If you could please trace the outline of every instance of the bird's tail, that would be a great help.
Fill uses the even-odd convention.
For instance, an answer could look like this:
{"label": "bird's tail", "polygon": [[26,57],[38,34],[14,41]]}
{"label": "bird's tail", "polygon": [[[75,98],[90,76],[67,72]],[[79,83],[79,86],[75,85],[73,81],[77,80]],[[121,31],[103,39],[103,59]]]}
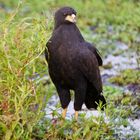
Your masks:
{"label": "bird's tail", "polygon": [[103,111],[106,106],[106,101],[103,95],[98,93],[97,92],[95,88],[94,87],[90,88],[92,87],[88,87],[85,100],[85,104],[88,109],[93,109],[91,108],[97,109],[98,105]]}

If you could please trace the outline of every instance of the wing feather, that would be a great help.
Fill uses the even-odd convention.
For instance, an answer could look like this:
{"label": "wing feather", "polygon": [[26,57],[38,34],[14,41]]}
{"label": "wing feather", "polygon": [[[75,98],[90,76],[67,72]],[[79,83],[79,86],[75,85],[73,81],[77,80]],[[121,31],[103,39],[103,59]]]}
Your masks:
{"label": "wing feather", "polygon": [[84,42],[84,46],[88,47],[88,48],[96,57],[98,61],[98,65],[101,66],[103,65],[103,63],[102,59],[98,50],[95,46],[88,42]]}
{"label": "wing feather", "polygon": [[80,53],[79,66],[80,71],[81,71],[89,82],[92,83],[92,84],[96,89],[99,94],[102,92],[102,84],[99,68],[98,63],[96,57],[93,53],[86,49],[85,49],[83,53]]}

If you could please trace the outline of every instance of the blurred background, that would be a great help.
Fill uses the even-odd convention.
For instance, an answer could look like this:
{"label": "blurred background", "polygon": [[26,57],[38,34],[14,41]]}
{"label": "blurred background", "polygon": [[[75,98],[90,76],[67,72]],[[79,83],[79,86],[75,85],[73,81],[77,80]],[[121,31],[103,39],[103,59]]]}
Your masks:
{"label": "blurred background", "polygon": [[[33,139],[33,140],[52,139],[98,139],[108,140],[119,139],[127,139],[136,140],[140,139],[140,56],[140,0],[66,0],[19,0],[0,0],[0,83],[0,140]],[[53,19],[55,11],[64,6],[72,6],[77,12],[77,25],[85,39],[95,45],[99,51],[103,59],[103,67],[100,67],[104,88],[104,94],[108,102],[108,106],[105,112],[105,117],[102,113],[94,118],[94,114],[87,115],[90,111],[84,111],[81,115],[79,123],[75,123],[71,117],[73,114],[71,108],[67,119],[61,126],[58,120],[61,119],[60,103],[56,91],[49,77],[47,64],[44,57],[44,51],[46,43],[52,33],[54,21]]]}

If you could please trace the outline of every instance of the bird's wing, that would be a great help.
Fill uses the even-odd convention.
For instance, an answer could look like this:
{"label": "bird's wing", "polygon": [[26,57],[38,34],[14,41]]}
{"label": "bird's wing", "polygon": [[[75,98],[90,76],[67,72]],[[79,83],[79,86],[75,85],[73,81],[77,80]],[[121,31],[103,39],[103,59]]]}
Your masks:
{"label": "bird's wing", "polygon": [[[57,30],[54,30],[54,32],[52,34],[51,38],[47,41],[46,46],[44,53],[45,53],[45,57],[48,63],[48,59],[49,59],[49,51],[52,48],[52,49],[54,48],[55,49],[55,47],[57,48],[60,45],[60,41],[61,41],[61,36],[60,36],[61,32],[59,28]],[[52,47],[54,47],[52,48]],[[60,33],[59,32],[60,32]]]}
{"label": "bird's wing", "polygon": [[92,83],[92,84],[96,89],[99,94],[102,92],[102,84],[99,68],[98,63],[96,57],[93,53],[86,49],[84,49],[83,51],[82,49],[82,53],[80,50],[79,56],[79,60],[78,67],[83,74],[90,83]]}
{"label": "bird's wing", "polygon": [[87,46],[90,51],[94,53],[98,61],[98,65],[101,66],[103,65],[103,62],[99,52],[97,48],[93,45],[87,42],[85,42],[84,45]]}

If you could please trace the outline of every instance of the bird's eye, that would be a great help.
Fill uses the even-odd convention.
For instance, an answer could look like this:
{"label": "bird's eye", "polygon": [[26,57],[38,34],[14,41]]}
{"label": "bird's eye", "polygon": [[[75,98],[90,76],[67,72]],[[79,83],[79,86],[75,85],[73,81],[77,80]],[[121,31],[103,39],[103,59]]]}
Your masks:
{"label": "bird's eye", "polygon": [[68,14],[65,13],[62,15],[66,16]]}

